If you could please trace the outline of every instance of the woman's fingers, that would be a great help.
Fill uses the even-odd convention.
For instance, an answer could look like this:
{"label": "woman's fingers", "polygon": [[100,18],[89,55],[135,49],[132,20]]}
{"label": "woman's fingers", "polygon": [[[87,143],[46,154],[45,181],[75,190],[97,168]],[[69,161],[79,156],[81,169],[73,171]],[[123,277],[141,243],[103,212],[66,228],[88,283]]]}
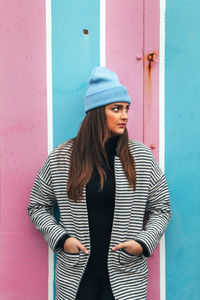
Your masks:
{"label": "woman's fingers", "polygon": [[137,255],[142,253],[143,251],[142,247],[139,243],[134,240],[130,240],[125,242],[124,242],[117,245],[112,248],[113,251],[120,249],[122,249],[122,248],[127,252],[131,254],[135,254]]}
{"label": "woman's fingers", "polygon": [[80,247],[78,248],[86,254],[89,254],[89,251],[85,248],[87,247],[83,246],[83,245],[80,241],[78,247]]}
{"label": "woman's fingers", "polygon": [[127,246],[127,242],[122,242],[124,243],[121,243],[113,247],[112,250],[118,250]]}
{"label": "woman's fingers", "polygon": [[85,254],[89,254],[89,252],[77,238],[73,237],[69,237],[65,242],[64,247],[64,251],[71,253],[78,253],[80,250],[84,252]]}

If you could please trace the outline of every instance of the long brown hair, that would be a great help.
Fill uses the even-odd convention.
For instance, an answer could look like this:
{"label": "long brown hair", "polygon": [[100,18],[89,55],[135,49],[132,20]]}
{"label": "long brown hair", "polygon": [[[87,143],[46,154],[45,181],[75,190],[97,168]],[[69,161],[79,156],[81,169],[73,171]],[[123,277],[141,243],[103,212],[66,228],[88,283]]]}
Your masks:
{"label": "long brown hair", "polygon": [[[71,156],[71,162],[68,179],[67,192],[69,199],[73,200],[77,202],[82,198],[84,188],[90,180],[95,168],[99,174],[100,180],[100,190],[102,190],[106,177],[105,166],[109,167],[105,148],[107,140],[112,135],[107,125],[105,110],[105,105],[92,110],[88,111],[82,123],[77,136],[73,140],[73,146]],[[124,132],[119,138],[117,146],[117,153],[119,156],[126,176],[129,182],[129,185],[135,189],[136,185],[136,179],[135,162],[133,157],[130,152],[128,145],[128,133],[126,128]]]}

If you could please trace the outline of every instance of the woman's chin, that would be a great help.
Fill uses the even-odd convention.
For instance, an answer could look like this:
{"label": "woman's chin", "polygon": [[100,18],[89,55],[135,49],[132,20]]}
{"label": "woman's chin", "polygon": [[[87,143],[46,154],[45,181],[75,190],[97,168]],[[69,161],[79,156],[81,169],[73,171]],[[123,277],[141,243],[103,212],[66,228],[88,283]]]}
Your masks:
{"label": "woman's chin", "polygon": [[111,136],[116,136],[124,134],[124,130],[122,131],[117,131],[111,132]]}

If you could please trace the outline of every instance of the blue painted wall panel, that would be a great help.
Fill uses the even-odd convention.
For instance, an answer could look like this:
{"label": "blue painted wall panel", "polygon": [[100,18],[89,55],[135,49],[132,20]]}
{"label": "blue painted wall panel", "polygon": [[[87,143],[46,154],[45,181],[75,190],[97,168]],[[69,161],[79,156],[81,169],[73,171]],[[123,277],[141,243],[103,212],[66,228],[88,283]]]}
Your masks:
{"label": "blue painted wall panel", "polygon": [[200,61],[198,55],[200,44],[199,34],[200,22],[199,16],[200,4],[199,0],[188,1],[166,1],[166,63],[165,68],[166,72],[165,77],[166,101],[165,105],[166,115],[166,174],[170,189],[173,214],[172,219],[166,234],[166,256],[167,300],[177,300],[200,299],[199,292],[200,268],[199,250],[200,248],[200,163],[199,161],[200,153]]}
{"label": "blue painted wall panel", "polygon": [[[53,119],[54,141],[54,147],[67,139],[75,136],[82,120],[84,116],[83,103],[83,98],[85,94],[90,73],[92,68],[100,63],[100,2],[89,0],[85,1],[73,0],[64,0],[60,1],[52,0],[52,60],[53,82]],[[88,29],[89,34],[85,35],[82,29]]]}

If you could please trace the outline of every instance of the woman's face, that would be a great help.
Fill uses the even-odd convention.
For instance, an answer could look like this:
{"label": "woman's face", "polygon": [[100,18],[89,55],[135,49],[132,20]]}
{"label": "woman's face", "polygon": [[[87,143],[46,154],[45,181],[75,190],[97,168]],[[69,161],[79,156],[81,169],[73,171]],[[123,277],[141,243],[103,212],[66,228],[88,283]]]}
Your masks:
{"label": "woman's face", "polygon": [[128,112],[130,104],[126,102],[114,102],[116,103],[109,104],[105,106],[105,111],[107,122],[108,127],[112,133],[112,135],[120,135],[124,133],[128,119]]}

